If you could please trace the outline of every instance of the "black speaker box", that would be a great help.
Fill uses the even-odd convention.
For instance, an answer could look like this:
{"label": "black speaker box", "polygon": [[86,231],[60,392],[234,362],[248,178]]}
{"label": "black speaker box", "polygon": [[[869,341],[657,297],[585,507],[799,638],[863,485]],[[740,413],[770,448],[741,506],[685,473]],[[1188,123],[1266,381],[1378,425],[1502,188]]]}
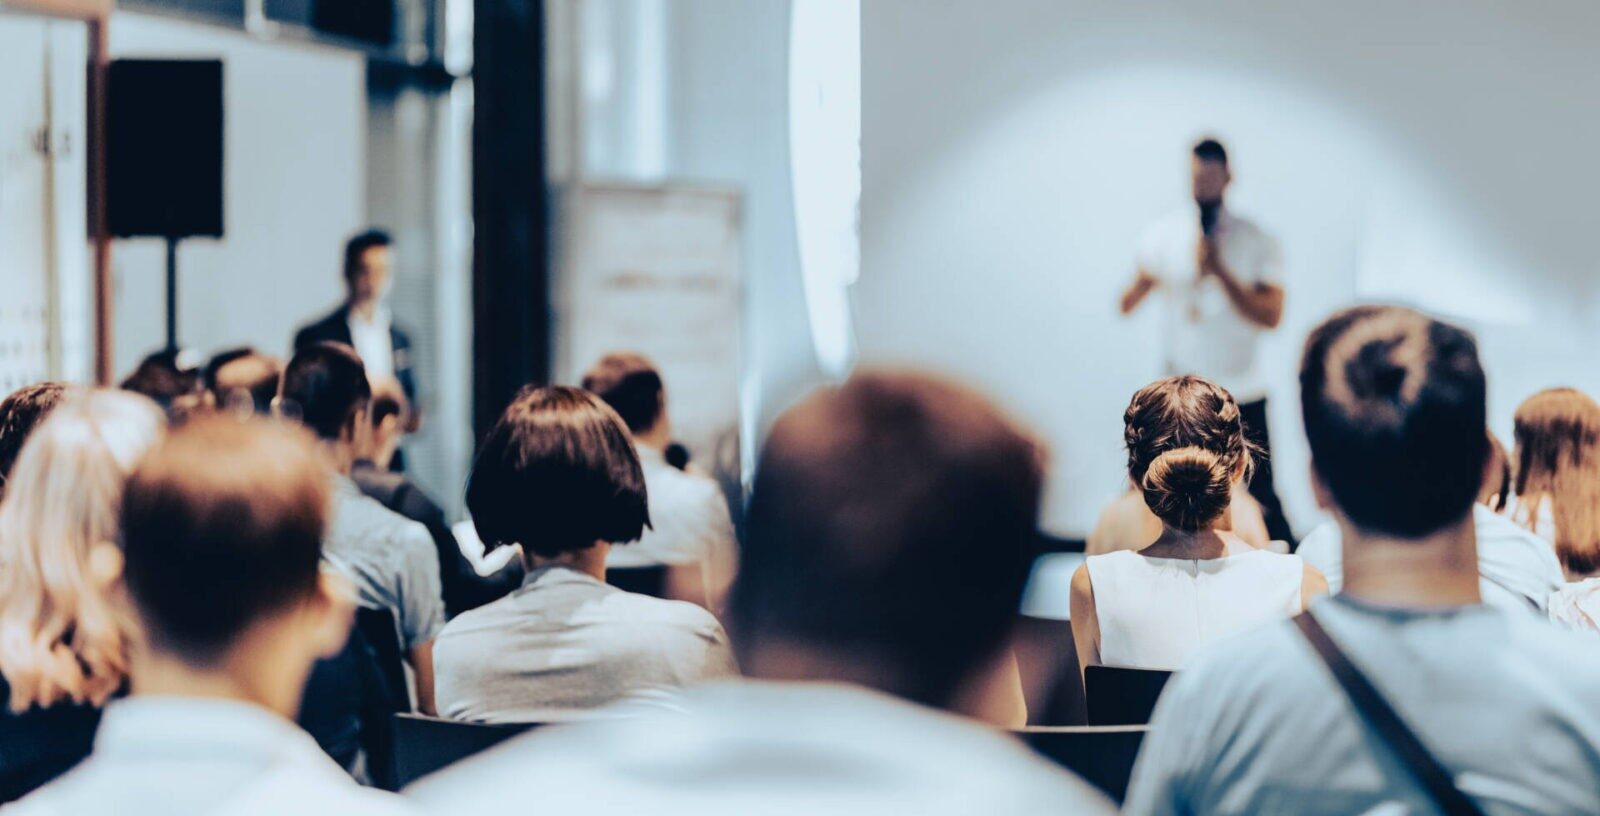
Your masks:
{"label": "black speaker box", "polygon": [[166,60],[122,59],[110,63],[107,118],[107,215],[111,234],[118,237],[150,236],[176,238],[223,236],[223,207],[223,63],[219,60]]}

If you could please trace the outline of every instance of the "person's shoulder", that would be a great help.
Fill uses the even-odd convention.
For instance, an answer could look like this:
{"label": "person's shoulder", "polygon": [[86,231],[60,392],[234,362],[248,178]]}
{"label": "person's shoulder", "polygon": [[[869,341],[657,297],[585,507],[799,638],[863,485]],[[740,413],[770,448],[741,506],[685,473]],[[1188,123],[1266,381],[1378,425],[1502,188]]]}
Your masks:
{"label": "person's shoulder", "polygon": [[1557,681],[1581,690],[1588,699],[1600,702],[1600,651],[1591,635],[1570,630],[1539,615],[1503,613],[1497,613],[1503,618],[1506,629],[1506,641],[1509,647],[1522,652],[1530,665],[1561,666],[1561,671],[1548,673]]}
{"label": "person's shoulder", "polygon": [[336,334],[337,324],[344,322],[347,318],[347,311],[345,306],[339,306],[301,326],[297,329],[294,344],[297,350],[306,345],[331,339],[330,335]]}
{"label": "person's shoulder", "polygon": [[618,590],[607,599],[607,604],[622,611],[633,622],[695,631],[701,633],[722,633],[722,626],[715,616],[705,608],[691,602],[665,599],[643,594]]}

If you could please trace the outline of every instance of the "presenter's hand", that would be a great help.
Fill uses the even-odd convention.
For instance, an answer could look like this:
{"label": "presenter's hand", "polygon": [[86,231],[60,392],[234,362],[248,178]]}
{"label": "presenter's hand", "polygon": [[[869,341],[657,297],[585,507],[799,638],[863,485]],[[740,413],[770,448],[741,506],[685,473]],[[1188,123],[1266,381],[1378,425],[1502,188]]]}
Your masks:
{"label": "presenter's hand", "polygon": [[1214,239],[1209,236],[1202,236],[1197,243],[1196,265],[1199,277],[1218,276],[1222,274],[1222,264],[1219,250]]}

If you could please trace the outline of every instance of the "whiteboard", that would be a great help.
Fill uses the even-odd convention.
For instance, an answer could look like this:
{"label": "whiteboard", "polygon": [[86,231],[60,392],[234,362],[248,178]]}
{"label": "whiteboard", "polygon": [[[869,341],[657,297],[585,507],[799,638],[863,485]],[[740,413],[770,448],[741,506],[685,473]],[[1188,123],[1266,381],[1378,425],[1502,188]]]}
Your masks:
{"label": "whiteboard", "polygon": [[688,447],[697,463],[723,474],[737,474],[742,320],[741,195],[730,189],[694,185],[638,186],[616,184],[583,184],[567,188],[562,197],[554,319],[557,381],[574,383],[607,352],[639,352],[654,360],[665,382],[673,438]]}

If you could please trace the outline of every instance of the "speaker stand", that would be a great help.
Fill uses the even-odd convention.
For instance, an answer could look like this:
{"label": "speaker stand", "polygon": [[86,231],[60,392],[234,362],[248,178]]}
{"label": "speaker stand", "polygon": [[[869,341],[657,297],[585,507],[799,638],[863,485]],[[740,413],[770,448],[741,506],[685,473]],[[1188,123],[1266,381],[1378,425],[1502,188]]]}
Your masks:
{"label": "speaker stand", "polygon": [[177,249],[180,238],[169,235],[166,239],[166,350],[173,352],[178,351],[177,332]]}

